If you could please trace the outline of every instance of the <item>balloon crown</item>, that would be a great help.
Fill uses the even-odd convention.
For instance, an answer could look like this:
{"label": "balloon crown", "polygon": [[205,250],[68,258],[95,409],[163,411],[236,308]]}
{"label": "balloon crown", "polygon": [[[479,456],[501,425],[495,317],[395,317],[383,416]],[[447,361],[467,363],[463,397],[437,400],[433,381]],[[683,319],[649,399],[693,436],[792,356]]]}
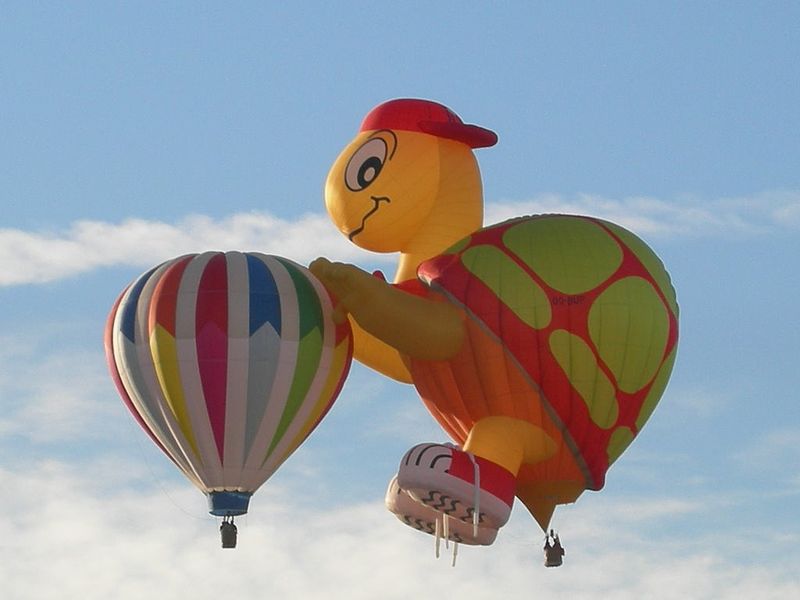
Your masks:
{"label": "balloon crown", "polygon": [[498,136],[492,131],[476,125],[464,123],[460,117],[444,105],[429,100],[417,99],[394,99],[383,103],[372,109],[363,120],[360,131],[367,131],[381,129],[390,129],[420,132],[465,143],[471,148],[489,147],[497,143]]}

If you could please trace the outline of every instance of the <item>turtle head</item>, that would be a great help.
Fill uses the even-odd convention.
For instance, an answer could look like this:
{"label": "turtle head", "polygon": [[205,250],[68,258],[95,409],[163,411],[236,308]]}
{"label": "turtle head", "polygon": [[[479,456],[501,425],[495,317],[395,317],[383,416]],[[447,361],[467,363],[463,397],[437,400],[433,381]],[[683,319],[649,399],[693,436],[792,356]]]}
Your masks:
{"label": "turtle head", "polygon": [[446,232],[441,242],[435,242],[441,249],[480,226],[482,219],[482,196],[479,171],[471,149],[492,144],[497,140],[494,133],[479,127],[465,124],[446,107],[426,100],[392,100],[377,107],[367,115],[356,138],[345,147],[329,171],[325,186],[325,203],[330,216],[341,232],[360,247],[377,252],[417,252],[421,243],[425,252],[431,251],[430,231]]}

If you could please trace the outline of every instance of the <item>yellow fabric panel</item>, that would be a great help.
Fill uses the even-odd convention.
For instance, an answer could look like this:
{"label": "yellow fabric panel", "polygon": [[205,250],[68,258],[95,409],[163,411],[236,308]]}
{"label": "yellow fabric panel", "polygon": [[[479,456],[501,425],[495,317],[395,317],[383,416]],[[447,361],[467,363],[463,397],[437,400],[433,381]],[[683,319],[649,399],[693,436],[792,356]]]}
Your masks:
{"label": "yellow fabric panel", "polygon": [[195,437],[193,433],[186,407],[186,401],[181,381],[177,350],[175,338],[165,329],[160,325],[156,324],[150,336],[150,346],[156,373],[167,403],[177,422],[181,431],[189,443],[195,455],[200,459]]}

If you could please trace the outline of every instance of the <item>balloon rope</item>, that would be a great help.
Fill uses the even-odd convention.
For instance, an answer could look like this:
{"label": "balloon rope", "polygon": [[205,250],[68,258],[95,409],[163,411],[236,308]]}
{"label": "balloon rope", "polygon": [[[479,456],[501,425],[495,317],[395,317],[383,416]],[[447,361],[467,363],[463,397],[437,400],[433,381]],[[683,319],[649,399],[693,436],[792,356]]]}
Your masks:
{"label": "balloon rope", "polygon": [[435,520],[435,557],[438,559],[440,555],[440,544],[441,536],[440,521],[438,517]]}
{"label": "balloon rope", "polygon": [[156,485],[167,500],[177,508],[181,512],[194,519],[204,521],[213,520],[208,515],[199,516],[196,511],[188,509],[177,501],[167,489],[162,478],[156,473],[141,438],[141,431],[135,427],[135,421],[132,419],[126,419],[132,437],[135,441],[138,451],[146,466],[149,473]]}
{"label": "balloon rope", "polygon": [[473,536],[477,538],[478,532],[478,527],[480,511],[480,468],[474,455],[468,452],[467,454],[473,464],[474,478],[474,485],[473,502],[474,506],[473,521]]}

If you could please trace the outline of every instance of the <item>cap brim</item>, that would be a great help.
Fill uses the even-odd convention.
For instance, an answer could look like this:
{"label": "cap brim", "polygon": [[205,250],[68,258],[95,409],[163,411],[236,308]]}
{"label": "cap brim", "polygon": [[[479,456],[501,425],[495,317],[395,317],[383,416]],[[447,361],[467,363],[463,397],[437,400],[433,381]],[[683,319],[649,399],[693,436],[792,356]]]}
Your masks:
{"label": "cap brim", "polygon": [[423,132],[464,143],[473,148],[489,147],[495,145],[498,140],[497,134],[492,131],[476,125],[452,122],[419,121],[418,126]]}

